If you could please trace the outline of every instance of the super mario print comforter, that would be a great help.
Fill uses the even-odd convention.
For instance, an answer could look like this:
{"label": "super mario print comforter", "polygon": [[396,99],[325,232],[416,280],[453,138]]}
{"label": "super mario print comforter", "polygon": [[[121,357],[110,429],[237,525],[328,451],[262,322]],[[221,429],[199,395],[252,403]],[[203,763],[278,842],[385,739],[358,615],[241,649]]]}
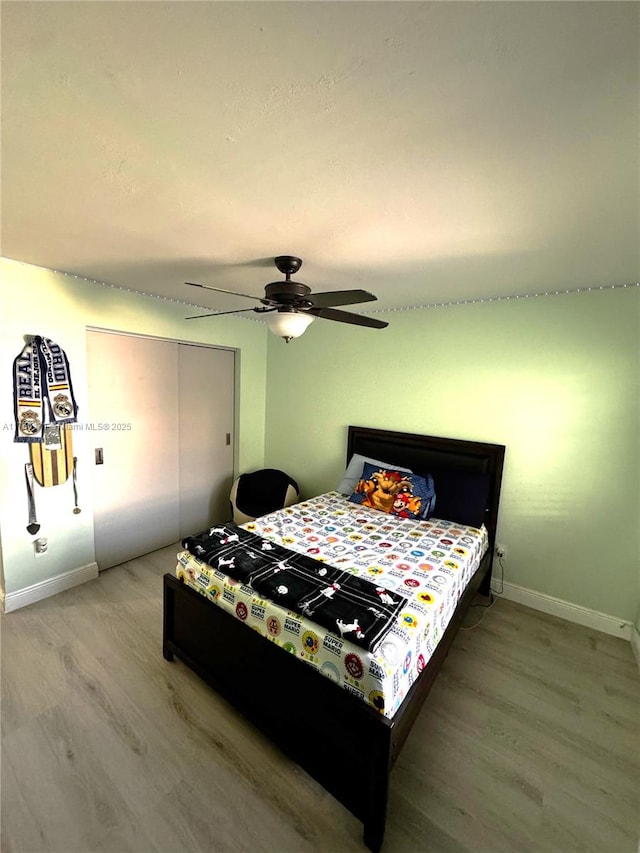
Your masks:
{"label": "super mario print comforter", "polygon": [[[235,529],[229,525],[219,526],[218,540],[236,535],[247,540],[236,553],[245,575],[232,577],[225,562],[232,556],[213,557],[214,566],[187,550],[178,554],[177,574],[179,578],[273,642],[306,662],[391,718],[434,651],[465,588],[478,567],[488,543],[486,531],[441,520],[413,521],[354,504],[338,492],[331,492],[268,515]],[[381,600],[380,589],[391,599],[383,618],[366,622],[368,636],[359,638],[366,615],[350,618],[347,611],[334,609],[344,607],[343,586],[350,606],[350,583],[359,579],[371,582],[369,593]],[[314,590],[306,589],[307,607],[294,604],[290,596],[278,603],[277,585],[287,587],[294,575],[285,575],[287,564],[298,564],[291,552],[311,558],[312,570],[324,581]],[[266,585],[253,589],[251,557],[241,557],[249,541],[263,553],[261,542],[273,543],[279,559],[267,561]],[[383,611],[365,597],[362,601],[365,614],[375,615],[367,607]],[[309,612],[320,595],[325,613]],[[196,551],[198,536],[184,542]],[[327,596],[321,593],[334,585],[340,587]],[[329,628],[338,618],[344,627]],[[365,586],[356,582],[353,587],[361,591]],[[320,574],[324,563],[328,575]],[[272,571],[283,561],[280,572]]]}

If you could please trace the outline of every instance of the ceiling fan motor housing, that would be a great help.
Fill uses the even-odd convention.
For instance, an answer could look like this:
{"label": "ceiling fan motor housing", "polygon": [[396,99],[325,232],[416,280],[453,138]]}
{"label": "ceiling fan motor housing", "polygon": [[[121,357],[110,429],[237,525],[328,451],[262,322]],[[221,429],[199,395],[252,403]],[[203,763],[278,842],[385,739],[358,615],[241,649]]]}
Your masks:
{"label": "ceiling fan motor housing", "polygon": [[308,307],[312,305],[312,301],[307,298],[311,292],[311,289],[303,283],[290,281],[268,283],[265,288],[265,299],[270,302],[280,303],[293,306]]}

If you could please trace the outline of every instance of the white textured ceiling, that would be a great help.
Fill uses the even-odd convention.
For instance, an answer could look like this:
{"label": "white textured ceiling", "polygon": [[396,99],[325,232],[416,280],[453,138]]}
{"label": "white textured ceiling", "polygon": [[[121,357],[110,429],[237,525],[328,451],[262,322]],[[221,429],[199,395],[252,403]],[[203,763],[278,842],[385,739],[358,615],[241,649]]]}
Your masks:
{"label": "white textured ceiling", "polygon": [[240,307],[241,300],[187,289],[185,279],[261,296],[264,283],[281,277],[269,260],[276,254],[299,254],[305,262],[299,278],[317,290],[364,287],[378,295],[381,308],[555,289],[630,283],[638,279],[639,211],[639,4],[623,2],[2,2],[2,255],[22,261],[221,309]]}

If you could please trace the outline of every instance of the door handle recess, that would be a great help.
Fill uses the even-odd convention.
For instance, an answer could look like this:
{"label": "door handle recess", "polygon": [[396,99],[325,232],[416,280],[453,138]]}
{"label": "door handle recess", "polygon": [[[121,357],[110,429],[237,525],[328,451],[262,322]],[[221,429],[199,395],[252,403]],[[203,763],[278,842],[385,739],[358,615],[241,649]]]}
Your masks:
{"label": "door handle recess", "polygon": [[95,463],[96,465],[100,465],[104,464],[103,448],[95,448]]}

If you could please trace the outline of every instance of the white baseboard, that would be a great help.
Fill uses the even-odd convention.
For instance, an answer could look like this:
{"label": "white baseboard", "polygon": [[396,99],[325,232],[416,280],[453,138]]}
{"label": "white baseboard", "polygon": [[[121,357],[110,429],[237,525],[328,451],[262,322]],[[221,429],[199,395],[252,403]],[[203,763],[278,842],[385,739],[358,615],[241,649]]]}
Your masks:
{"label": "white baseboard", "polygon": [[[632,627],[631,644],[639,669],[640,669],[640,631],[636,626]],[[639,853],[640,853],[640,842],[639,844]]]}
{"label": "white baseboard", "polygon": [[49,597],[57,593],[71,588],[98,577],[98,564],[94,562],[85,566],[80,567],[71,571],[37,583],[17,591],[3,594],[0,598],[3,612],[10,612]]}
{"label": "white baseboard", "polygon": [[[623,619],[606,614],[513,584],[504,581],[502,594],[504,598],[529,607],[602,632],[628,641],[632,641],[632,623]],[[494,581],[491,588],[495,591],[499,584]],[[640,647],[636,653],[640,654]]]}

